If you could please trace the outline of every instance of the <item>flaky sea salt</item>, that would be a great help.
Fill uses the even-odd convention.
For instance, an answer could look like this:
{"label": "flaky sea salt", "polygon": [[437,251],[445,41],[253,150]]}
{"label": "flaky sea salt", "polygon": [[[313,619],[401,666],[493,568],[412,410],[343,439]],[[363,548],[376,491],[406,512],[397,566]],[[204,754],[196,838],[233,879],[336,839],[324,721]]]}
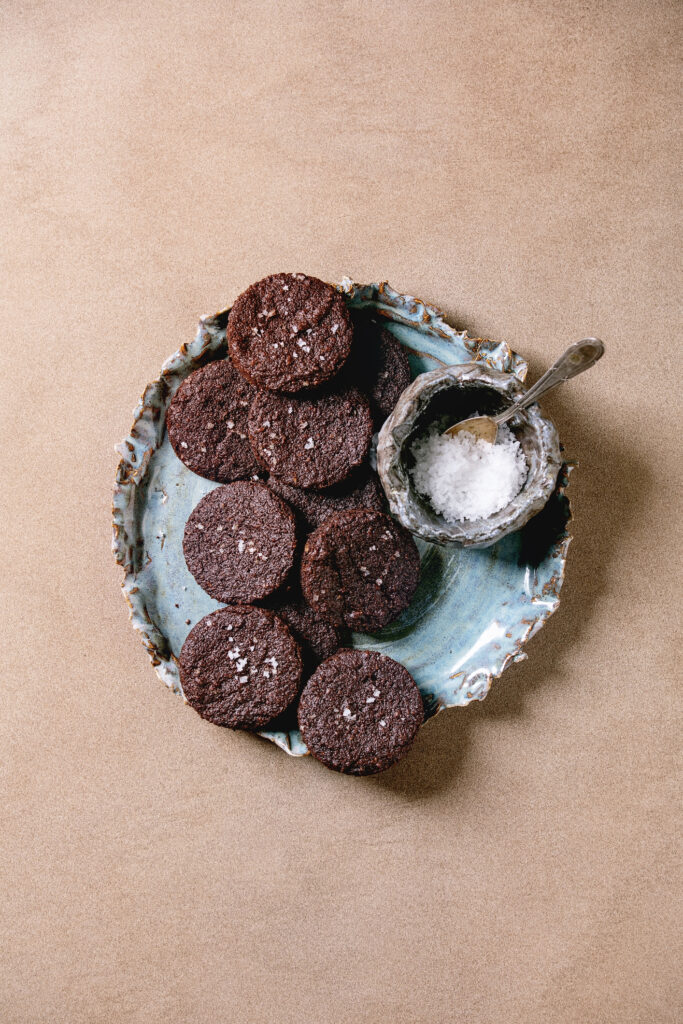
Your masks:
{"label": "flaky sea salt", "polygon": [[507,426],[501,426],[498,431],[496,443],[492,444],[467,433],[460,433],[454,437],[446,436],[436,427],[412,446],[415,464],[412,474],[416,488],[429,499],[435,511],[451,522],[486,518],[505,507],[520,490],[527,475],[527,465],[521,446]]}

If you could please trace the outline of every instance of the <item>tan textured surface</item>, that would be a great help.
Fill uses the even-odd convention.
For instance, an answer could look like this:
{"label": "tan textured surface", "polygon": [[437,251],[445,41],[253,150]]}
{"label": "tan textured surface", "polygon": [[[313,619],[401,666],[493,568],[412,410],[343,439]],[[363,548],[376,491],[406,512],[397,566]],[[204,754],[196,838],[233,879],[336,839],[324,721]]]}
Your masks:
{"label": "tan textured surface", "polygon": [[[277,1022],[281,1024],[611,1024],[675,1022],[681,1010],[676,971],[675,772],[680,730],[674,687],[674,632],[677,622],[676,528],[669,494],[676,460],[667,362],[678,347],[675,134],[680,8],[673,2],[235,2],[17,2],[3,4],[0,61],[4,76],[2,319],[3,689],[0,720],[0,1019],[6,1024]],[[128,622],[108,544],[113,445],[128,429],[135,399],[166,356],[194,333],[197,315],[223,306],[253,279],[279,269],[302,269],[332,280],[381,278],[445,307],[458,325],[509,342],[530,358],[534,375],[570,340],[594,331],[609,345],[604,363],[548,402],[570,453],[582,461],[570,487],[578,519],[563,607],[483,705],[444,714],[423,730],[411,759],[376,780],[343,779],[257,740],[211,728],[159,684]],[[653,443],[636,436],[645,423],[656,433]]]}

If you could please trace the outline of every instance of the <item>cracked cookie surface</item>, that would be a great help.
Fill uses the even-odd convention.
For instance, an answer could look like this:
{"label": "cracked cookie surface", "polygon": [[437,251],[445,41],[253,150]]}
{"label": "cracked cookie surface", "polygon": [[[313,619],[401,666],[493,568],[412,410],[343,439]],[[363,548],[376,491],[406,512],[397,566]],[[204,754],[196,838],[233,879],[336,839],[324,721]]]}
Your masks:
{"label": "cracked cookie surface", "polygon": [[235,366],[246,379],[260,388],[291,393],[317,386],[331,379],[339,370],[349,356],[353,334],[350,318],[344,298],[335,288],[316,278],[301,274],[280,273],[269,276],[253,284],[239,296],[232,307],[227,327],[227,335],[230,354]]}
{"label": "cracked cookie surface", "polygon": [[301,565],[301,585],[305,598],[318,614],[332,623],[363,632],[373,632],[395,619],[410,604],[419,580],[420,557],[412,535],[389,516],[371,510],[358,509],[333,514],[307,538]]}
{"label": "cracked cookie surface", "polygon": [[267,596],[283,583],[292,567],[296,548],[296,531],[294,515],[290,508],[262,482],[240,481],[217,488],[202,498],[187,520],[183,541],[183,551],[188,568],[200,586],[218,601],[247,603]]}

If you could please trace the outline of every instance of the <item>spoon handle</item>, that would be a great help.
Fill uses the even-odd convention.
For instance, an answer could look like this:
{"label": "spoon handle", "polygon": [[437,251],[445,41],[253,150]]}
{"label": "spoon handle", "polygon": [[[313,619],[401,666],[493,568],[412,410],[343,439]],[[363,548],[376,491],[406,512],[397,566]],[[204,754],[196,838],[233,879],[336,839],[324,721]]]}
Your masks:
{"label": "spoon handle", "polygon": [[512,406],[492,418],[498,425],[507,421],[518,412],[536,401],[543,395],[561,383],[583,372],[595,364],[605,352],[603,342],[596,338],[586,338],[571,345],[533,386],[526,391]]}

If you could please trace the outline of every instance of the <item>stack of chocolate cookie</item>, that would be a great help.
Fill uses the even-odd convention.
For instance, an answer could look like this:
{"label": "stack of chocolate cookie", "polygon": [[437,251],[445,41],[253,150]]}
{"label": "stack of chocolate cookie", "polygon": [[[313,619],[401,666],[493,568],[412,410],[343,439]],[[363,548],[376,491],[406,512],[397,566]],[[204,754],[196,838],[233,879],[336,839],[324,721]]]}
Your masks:
{"label": "stack of chocolate cookie", "polygon": [[194,472],[223,484],[201,499],[186,523],[183,545],[187,565],[202,589],[227,606],[203,618],[190,632],[180,654],[180,675],[186,699],[202,716],[219,725],[247,729],[290,727],[296,713],[306,746],[328,767],[358,775],[381,771],[406,754],[423,718],[422,700],[410,674],[390,657],[345,647],[347,630],[374,632],[398,616],[410,603],[419,579],[419,556],[411,535],[385,513],[381,488],[367,461],[371,439],[411,378],[405,352],[386,330],[360,313],[353,323],[342,295],[328,284],[302,274],[276,274],[253,285],[236,300],[227,322],[228,356],[195,370],[181,385],[168,408],[166,423],[170,441],[178,457]]}

